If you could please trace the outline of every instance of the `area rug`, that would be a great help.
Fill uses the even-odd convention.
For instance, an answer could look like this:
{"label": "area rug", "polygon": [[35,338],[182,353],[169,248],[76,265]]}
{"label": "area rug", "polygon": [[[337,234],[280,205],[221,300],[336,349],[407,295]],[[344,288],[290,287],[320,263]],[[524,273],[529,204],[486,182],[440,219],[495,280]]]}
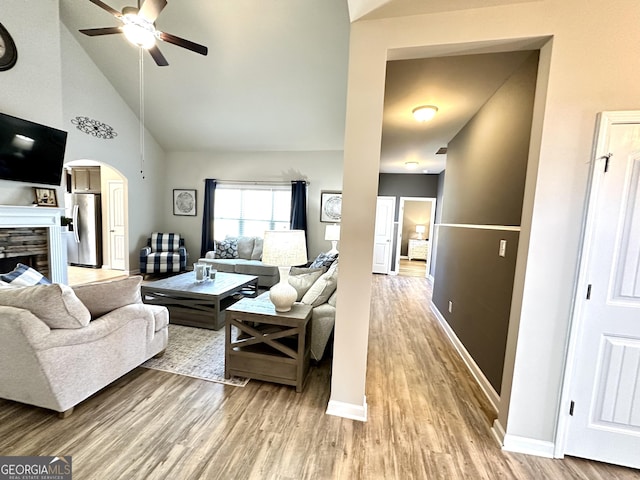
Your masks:
{"label": "area rug", "polygon": [[223,328],[219,331],[169,324],[169,340],[164,356],[157,358],[152,358],[143,364],[142,367],[164,371],[218,383],[242,387],[246,386],[249,380],[245,378],[235,377],[224,379],[225,349],[225,333]]}

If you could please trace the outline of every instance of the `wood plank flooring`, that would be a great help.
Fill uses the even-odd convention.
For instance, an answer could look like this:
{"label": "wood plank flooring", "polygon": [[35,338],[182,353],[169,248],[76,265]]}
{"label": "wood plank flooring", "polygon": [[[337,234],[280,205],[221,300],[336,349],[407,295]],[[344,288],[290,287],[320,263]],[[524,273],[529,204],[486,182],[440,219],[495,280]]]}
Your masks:
{"label": "wood plank flooring", "polygon": [[0,399],[0,455],[73,455],[73,480],[132,479],[349,479],[548,479],[615,480],[638,479],[639,471],[574,458],[555,460],[502,452],[490,434],[494,413],[429,311],[430,285],[424,278],[374,275],[367,388],[369,419],[365,424],[324,414],[330,394],[330,362],[324,361],[312,369],[304,393],[296,394],[294,388],[251,380],[246,388],[222,385],[140,367],[76,407],[69,419],[61,420],[48,411]]}
{"label": "wood plank flooring", "polygon": [[124,271],[73,266],[67,266],[67,285],[77,285],[90,283],[100,281],[112,280],[118,278],[124,278],[128,276]]}
{"label": "wood plank flooring", "polygon": [[400,267],[398,273],[400,275],[405,276],[426,277],[426,262],[423,260],[412,260],[400,258]]}

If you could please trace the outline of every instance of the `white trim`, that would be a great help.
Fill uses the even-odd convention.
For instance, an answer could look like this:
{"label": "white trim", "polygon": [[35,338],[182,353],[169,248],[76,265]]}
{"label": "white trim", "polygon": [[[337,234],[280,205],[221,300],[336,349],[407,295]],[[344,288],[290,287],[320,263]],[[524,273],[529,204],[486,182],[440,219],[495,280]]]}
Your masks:
{"label": "white trim", "polygon": [[63,212],[63,208],[43,207],[13,206],[0,206],[0,228],[41,227],[47,228],[48,233],[49,277],[52,282],[66,284],[67,280],[66,249],[66,245],[63,249],[61,232],[60,219]]}
{"label": "white trim", "polygon": [[575,374],[576,364],[579,360],[576,356],[577,349],[580,338],[580,331],[583,321],[584,293],[588,282],[587,275],[589,259],[596,225],[598,219],[594,217],[594,211],[604,174],[604,157],[608,152],[608,141],[611,127],[616,124],[640,123],[640,111],[610,111],[599,113],[597,117],[595,140],[592,150],[591,167],[589,178],[589,185],[585,203],[586,207],[583,214],[581,241],[579,252],[579,262],[565,352],[564,376],[557,419],[557,426],[554,440],[555,444],[553,453],[556,458],[563,458],[566,450],[567,434],[570,425],[569,406],[573,399],[572,391]]}
{"label": "white trim", "polygon": [[472,375],[491,404],[494,410],[497,414],[500,398],[495,390],[464,346],[446,320],[432,301],[430,305],[431,309],[451,342],[466,365]]}
{"label": "white trim", "polygon": [[491,230],[510,231],[514,231],[518,232],[522,230],[520,226],[493,225],[486,225],[464,224],[449,224],[441,223],[436,226],[442,227],[463,228],[474,229]]}
{"label": "white trim", "polygon": [[366,401],[366,394],[363,398],[363,405],[358,405],[334,400],[330,400],[327,407],[326,414],[359,421],[366,422],[367,420],[367,413],[368,409]]}
{"label": "white trim", "polygon": [[504,441],[506,434],[504,428],[500,422],[498,418],[496,418],[493,423],[491,430],[491,434],[492,433],[494,438],[501,447],[504,445]]}
{"label": "white trim", "polygon": [[553,442],[539,440],[508,434],[506,434],[504,438],[504,442],[502,450],[517,453],[533,455],[548,458],[554,458],[554,452],[555,446]]}

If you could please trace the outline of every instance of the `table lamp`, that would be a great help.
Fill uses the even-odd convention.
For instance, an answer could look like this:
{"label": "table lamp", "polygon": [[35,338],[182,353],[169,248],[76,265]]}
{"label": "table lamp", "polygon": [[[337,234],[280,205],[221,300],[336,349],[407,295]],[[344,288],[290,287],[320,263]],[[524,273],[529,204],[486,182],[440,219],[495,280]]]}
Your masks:
{"label": "table lamp", "polygon": [[340,238],[340,226],[336,224],[327,225],[325,229],[325,240],[332,242],[332,249],[327,253],[334,253],[332,254],[338,253],[337,246],[337,242]]}
{"label": "table lamp", "polygon": [[418,234],[418,239],[422,240],[423,238],[423,234],[424,234],[426,229],[425,226],[426,225],[416,225],[416,231]]}
{"label": "table lamp", "polygon": [[262,262],[267,265],[273,265],[278,267],[280,278],[279,283],[270,288],[269,297],[277,312],[286,312],[290,310],[297,297],[297,293],[294,287],[289,284],[288,280],[290,267],[305,264],[307,261],[306,240],[304,230],[272,230],[265,232],[263,248]]}

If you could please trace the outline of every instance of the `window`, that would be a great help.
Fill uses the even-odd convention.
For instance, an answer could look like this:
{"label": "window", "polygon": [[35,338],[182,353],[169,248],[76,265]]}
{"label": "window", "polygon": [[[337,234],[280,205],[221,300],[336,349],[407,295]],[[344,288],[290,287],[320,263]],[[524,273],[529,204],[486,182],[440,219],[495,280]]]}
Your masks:
{"label": "window", "polygon": [[221,240],[228,236],[254,236],[263,237],[266,230],[288,230],[290,225],[291,189],[290,185],[256,185],[218,184],[215,192],[214,233],[215,240]]}

